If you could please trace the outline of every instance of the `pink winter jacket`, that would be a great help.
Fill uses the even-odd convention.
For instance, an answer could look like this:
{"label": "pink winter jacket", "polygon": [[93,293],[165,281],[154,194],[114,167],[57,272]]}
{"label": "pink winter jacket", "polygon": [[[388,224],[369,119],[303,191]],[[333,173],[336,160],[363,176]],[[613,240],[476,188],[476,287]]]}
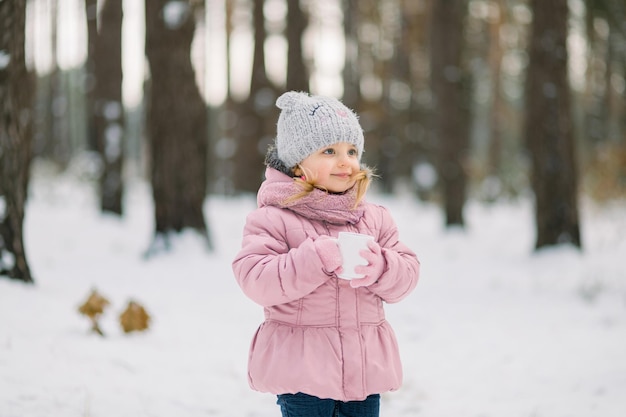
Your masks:
{"label": "pink winter jacket", "polygon": [[[384,207],[364,202],[353,211],[354,194],[334,195],[317,190],[297,202],[285,205],[284,198],[298,190],[292,178],[269,167],[258,195],[259,208],[248,215],[244,231],[242,247],[233,262],[233,268],[237,281],[247,296],[264,307],[265,319],[257,331],[250,348],[248,370],[249,384],[254,390],[276,394],[301,392],[323,398],[330,398],[343,401],[362,400],[369,395],[398,389],[402,381],[402,369],[395,335],[384,314],[383,302],[395,303],[407,296],[417,284],[420,266],[416,255],[398,240],[398,231],[389,213]],[[378,282],[370,286],[353,289],[347,281],[325,271],[313,243],[321,235],[336,236],[342,230],[372,235],[380,245],[386,261],[386,267]]]}

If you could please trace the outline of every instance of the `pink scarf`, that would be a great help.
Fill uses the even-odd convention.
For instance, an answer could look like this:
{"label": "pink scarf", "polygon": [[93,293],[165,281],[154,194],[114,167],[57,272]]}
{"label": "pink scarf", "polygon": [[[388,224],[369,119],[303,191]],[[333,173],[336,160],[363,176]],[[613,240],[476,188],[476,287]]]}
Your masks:
{"label": "pink scarf", "polygon": [[365,212],[360,203],[355,210],[354,205],[357,191],[353,188],[342,194],[330,194],[316,188],[309,194],[295,201],[285,202],[288,198],[302,191],[301,187],[290,177],[273,168],[267,168],[265,174],[266,179],[262,184],[257,195],[257,202],[259,207],[268,206],[273,206],[291,210],[311,220],[325,221],[334,224],[356,224],[362,217]]}

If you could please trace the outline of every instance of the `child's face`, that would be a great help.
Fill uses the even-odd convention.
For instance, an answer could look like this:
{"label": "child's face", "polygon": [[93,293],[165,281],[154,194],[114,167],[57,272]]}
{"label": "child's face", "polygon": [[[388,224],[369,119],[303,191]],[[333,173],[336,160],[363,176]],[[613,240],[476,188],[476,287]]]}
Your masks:
{"label": "child's face", "polygon": [[324,188],[330,192],[341,193],[351,188],[356,183],[355,174],[360,171],[360,167],[358,151],[354,145],[345,142],[341,142],[330,146],[322,148],[316,151],[301,162],[296,170],[296,175],[304,175],[308,180],[313,179],[317,187]]}

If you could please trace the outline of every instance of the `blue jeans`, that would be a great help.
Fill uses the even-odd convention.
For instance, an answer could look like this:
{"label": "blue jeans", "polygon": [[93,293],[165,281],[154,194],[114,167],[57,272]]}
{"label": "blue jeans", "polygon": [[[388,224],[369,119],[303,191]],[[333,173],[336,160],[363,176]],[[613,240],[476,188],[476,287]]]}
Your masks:
{"label": "blue jeans", "polygon": [[331,399],[321,399],[317,397],[301,393],[295,394],[284,394],[278,395],[277,404],[281,407],[282,417],[379,417],[380,399],[380,394],[374,394],[361,401],[352,401],[344,402]]}

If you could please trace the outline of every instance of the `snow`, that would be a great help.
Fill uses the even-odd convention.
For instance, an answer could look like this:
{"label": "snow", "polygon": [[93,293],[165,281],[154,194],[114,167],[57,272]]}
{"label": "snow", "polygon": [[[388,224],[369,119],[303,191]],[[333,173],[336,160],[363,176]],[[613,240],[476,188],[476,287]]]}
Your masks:
{"label": "snow", "polygon": [[5,51],[4,50],[0,50],[0,70],[3,70],[8,67],[9,64],[11,59],[11,55]]}
{"label": "snow", "polygon": [[[254,331],[262,319],[261,309],[243,296],[233,279],[230,263],[238,249],[245,216],[255,205],[253,197],[210,197],[205,208],[216,248],[214,253],[206,252],[192,232],[179,237],[174,251],[147,259],[143,256],[152,238],[153,214],[149,190],[144,184],[130,185],[123,220],[100,214],[92,189],[84,183],[38,178],[32,185],[25,224],[27,251],[36,286],[0,278],[0,417],[82,416],[170,416],[267,417],[281,415],[272,395],[250,391],[246,379],[247,350]],[[598,207],[586,202],[582,209],[584,252],[565,246],[533,254],[533,207],[527,202],[467,205],[467,230],[444,231],[440,209],[403,196],[392,198],[372,194],[370,198],[389,207],[399,225],[402,239],[418,253],[423,265],[421,280],[413,294],[400,303],[387,306],[388,317],[397,332],[404,364],[405,382],[400,391],[383,394],[381,416],[476,417],[622,417],[626,409],[626,268],[622,265],[626,249],[626,204]],[[130,298],[142,304],[153,317],[149,331],[125,335],[117,321]],[[99,321],[105,337],[89,332],[90,323],[76,311],[94,287],[112,302]]]}
{"label": "snow", "polygon": [[120,119],[122,115],[122,105],[119,101],[109,100],[105,102],[102,111],[102,113],[105,119],[109,121],[115,121]]}
{"label": "snow", "polygon": [[163,8],[162,14],[167,28],[174,30],[178,29],[184,24],[188,17],[190,13],[189,6],[186,2],[182,1],[168,1]]}
{"label": "snow", "polygon": [[124,134],[124,130],[120,124],[113,122],[109,122],[106,127],[104,132],[105,142],[105,153],[107,160],[112,162],[118,159],[122,151],[122,138]]}

